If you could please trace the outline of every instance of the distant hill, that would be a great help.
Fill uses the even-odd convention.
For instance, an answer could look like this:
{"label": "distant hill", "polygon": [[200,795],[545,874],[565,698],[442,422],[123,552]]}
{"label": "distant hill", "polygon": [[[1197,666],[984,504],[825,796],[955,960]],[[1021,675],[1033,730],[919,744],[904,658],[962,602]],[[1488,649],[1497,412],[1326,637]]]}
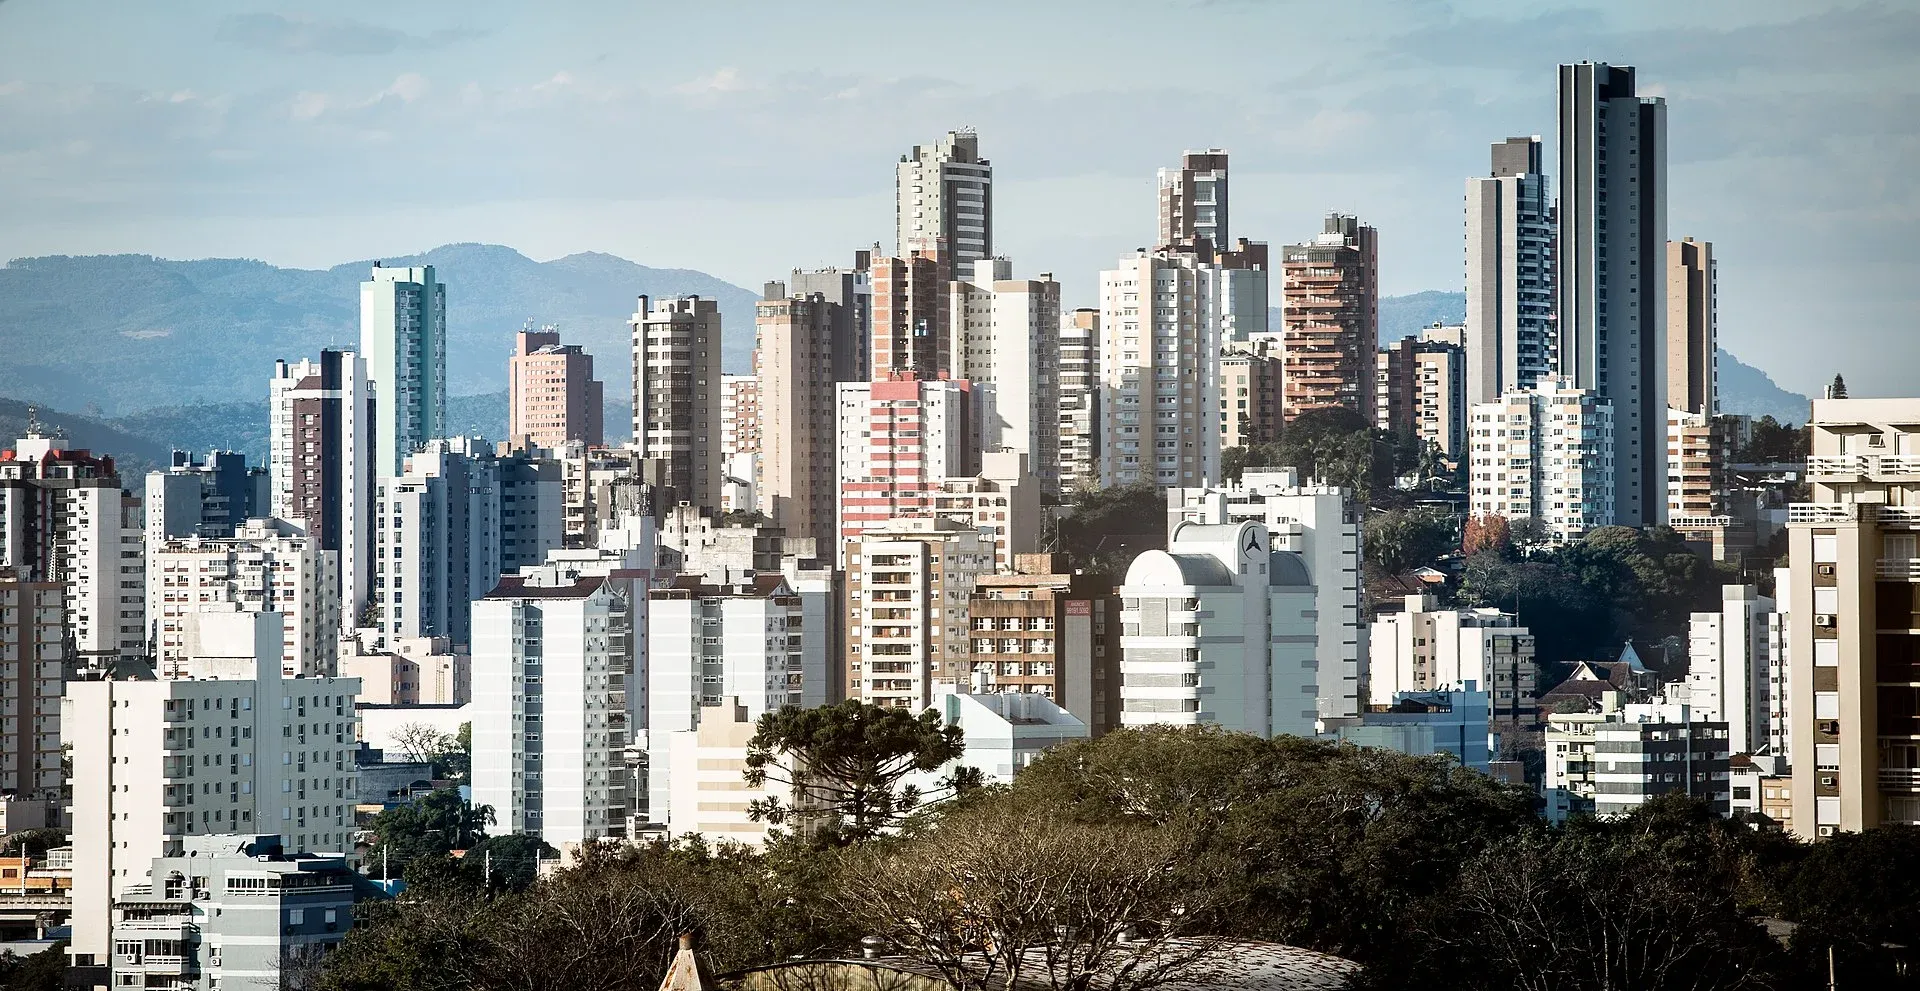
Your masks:
{"label": "distant hill", "polygon": [[1721,413],[1759,417],[1771,415],[1780,423],[1805,424],[1810,414],[1810,401],[1808,397],[1781,388],[1764,372],[1743,362],[1722,347],[1717,353],[1718,381]]}
{"label": "distant hill", "polygon": [[[168,463],[171,449],[165,444],[97,418],[40,407],[36,415],[43,434],[63,440],[62,447],[89,450],[99,455],[112,456],[123,478],[123,485],[138,490],[140,485],[130,480]],[[17,440],[26,434],[29,403],[11,399],[0,399],[0,448],[11,449]]]}
{"label": "distant hill", "polygon": [[[139,255],[21,258],[0,269],[0,332],[6,360],[0,362],[0,394],[68,409],[97,408],[110,417],[146,410],[263,400],[274,359],[307,357],[328,346],[353,346],[358,340],[358,288],[372,261],[354,261],[322,271],[281,268],[251,260],[172,261]],[[381,259],[387,265],[432,264],[448,287],[449,391],[458,396],[502,389],[513,335],[527,320],[558,325],[568,341],[586,346],[610,395],[628,392],[630,338],[627,323],[637,295],[705,295],[719,300],[724,328],[723,361],[728,370],[745,371],[752,346],[754,293],[694,270],[649,268],[607,254],[585,253],[541,263],[497,245],[454,244],[413,256]]]}

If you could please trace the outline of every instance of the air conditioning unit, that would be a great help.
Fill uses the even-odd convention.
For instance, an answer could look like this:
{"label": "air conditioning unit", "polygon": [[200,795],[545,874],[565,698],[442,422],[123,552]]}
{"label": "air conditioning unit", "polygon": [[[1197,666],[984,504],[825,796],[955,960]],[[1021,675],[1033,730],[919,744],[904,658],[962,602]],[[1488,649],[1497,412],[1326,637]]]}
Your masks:
{"label": "air conditioning unit", "polygon": [[1834,628],[1837,624],[1836,616],[1833,614],[1815,614],[1814,619],[1814,625],[1818,628]]}
{"label": "air conditioning unit", "polygon": [[1817,728],[1820,733],[1831,735],[1838,735],[1839,731],[1839,720],[1823,720],[1818,722]]}
{"label": "air conditioning unit", "polygon": [[1836,827],[1829,825],[1822,825],[1817,827],[1817,835],[1824,837],[1830,837],[1835,835]]}
{"label": "air conditioning unit", "polygon": [[1819,576],[1831,578],[1835,576],[1836,572],[1836,566],[1832,564],[1821,564],[1816,566],[1816,571]]}
{"label": "air conditioning unit", "polygon": [[1837,786],[1837,775],[1821,775],[1818,782],[1823,786]]}

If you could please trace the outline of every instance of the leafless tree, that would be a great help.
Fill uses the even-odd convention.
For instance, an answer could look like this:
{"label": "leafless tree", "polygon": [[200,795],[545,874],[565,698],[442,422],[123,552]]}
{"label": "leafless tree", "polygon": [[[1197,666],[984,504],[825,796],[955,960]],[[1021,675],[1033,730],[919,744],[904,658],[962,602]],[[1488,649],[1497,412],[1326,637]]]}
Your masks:
{"label": "leafless tree", "polygon": [[392,731],[391,739],[400,756],[411,762],[432,763],[458,747],[455,737],[427,723],[411,722],[400,725]]}

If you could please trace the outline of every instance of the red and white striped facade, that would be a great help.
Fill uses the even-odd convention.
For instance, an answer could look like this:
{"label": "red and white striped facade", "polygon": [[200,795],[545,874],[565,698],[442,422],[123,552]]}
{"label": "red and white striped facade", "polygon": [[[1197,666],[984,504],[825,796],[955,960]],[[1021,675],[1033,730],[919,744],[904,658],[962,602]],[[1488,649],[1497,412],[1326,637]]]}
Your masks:
{"label": "red and white striped facade", "polygon": [[969,406],[972,388],[966,380],[917,380],[898,372],[887,381],[840,383],[837,388],[838,478],[841,555],[846,541],[891,518],[932,515],[936,496],[947,479],[973,475],[977,456],[971,441]]}

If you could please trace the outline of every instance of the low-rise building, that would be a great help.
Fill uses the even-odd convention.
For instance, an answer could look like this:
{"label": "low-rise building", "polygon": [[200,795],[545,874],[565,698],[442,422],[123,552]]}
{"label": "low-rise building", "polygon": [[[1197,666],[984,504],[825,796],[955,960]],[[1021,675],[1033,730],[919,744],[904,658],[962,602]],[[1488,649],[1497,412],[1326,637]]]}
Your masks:
{"label": "low-rise building", "polygon": [[1529,629],[1518,624],[1516,615],[1489,608],[1454,610],[1438,608],[1432,594],[1405,596],[1402,611],[1378,613],[1369,632],[1370,684],[1371,705],[1392,705],[1402,693],[1457,689],[1469,683],[1480,685],[1490,701],[1490,715],[1496,725],[1532,726],[1537,723],[1535,640]]}
{"label": "low-rise building", "polygon": [[360,705],[463,705],[471,699],[471,658],[468,650],[443,637],[384,637],[374,630],[361,630],[340,639],[338,662],[342,676],[361,680]]}
{"label": "low-rise building", "polygon": [[1452,756],[1462,766],[1489,774],[1495,745],[1490,716],[1489,696],[1470,680],[1454,690],[1400,692],[1389,705],[1372,705],[1357,724],[1340,725],[1337,737],[1343,742],[1419,756],[1442,753]]}
{"label": "low-rise building", "polygon": [[1677,793],[1702,798],[1721,815],[1729,814],[1731,791],[1726,723],[1701,721],[1687,705],[1668,702],[1625,703],[1622,693],[1608,692],[1603,695],[1599,711],[1549,714],[1545,741],[1547,818],[1556,822],[1583,810],[1605,816],[1627,812],[1658,795]]}

